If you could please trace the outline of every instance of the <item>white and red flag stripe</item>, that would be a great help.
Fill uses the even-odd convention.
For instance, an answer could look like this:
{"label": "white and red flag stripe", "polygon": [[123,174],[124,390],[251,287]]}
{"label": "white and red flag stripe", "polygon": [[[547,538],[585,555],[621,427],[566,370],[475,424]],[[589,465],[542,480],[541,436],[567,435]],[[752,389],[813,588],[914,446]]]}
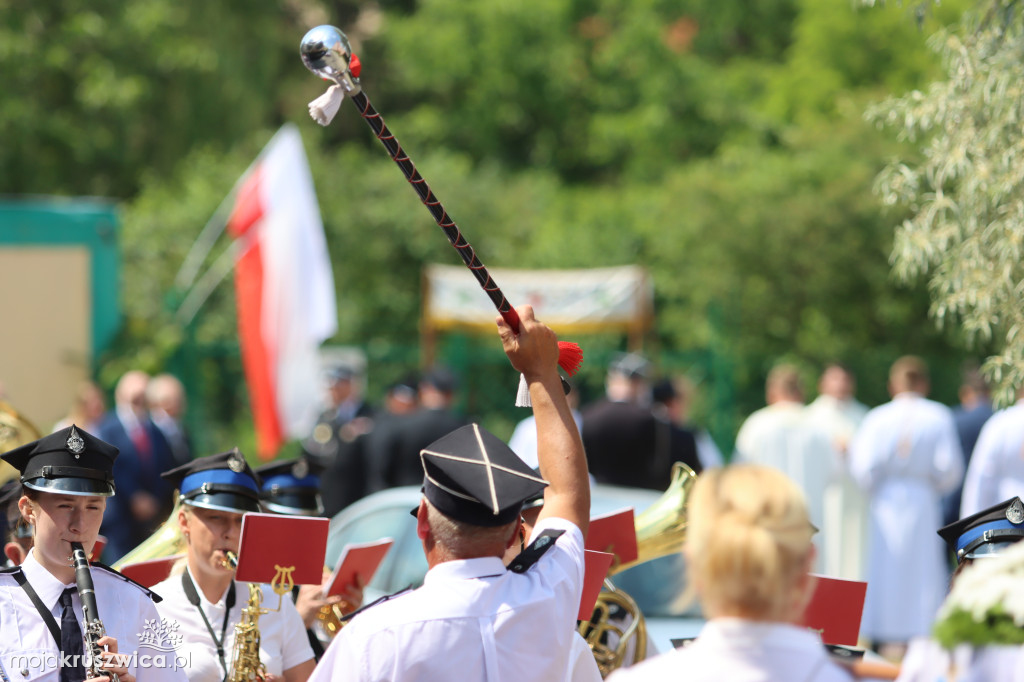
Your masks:
{"label": "white and red flag stripe", "polygon": [[260,459],[272,459],[286,440],[308,436],[320,407],[318,350],[321,343],[337,331],[337,314],[333,277],[313,182],[298,129],[290,123],[278,131],[243,178],[227,228],[240,247],[235,268],[236,298],[240,343],[257,436],[257,448]]}

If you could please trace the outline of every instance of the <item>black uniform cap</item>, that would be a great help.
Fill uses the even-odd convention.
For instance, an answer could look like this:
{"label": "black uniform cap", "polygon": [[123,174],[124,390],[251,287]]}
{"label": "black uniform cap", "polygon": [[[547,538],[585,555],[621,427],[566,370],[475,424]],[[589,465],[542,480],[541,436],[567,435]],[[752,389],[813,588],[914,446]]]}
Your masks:
{"label": "black uniform cap", "polygon": [[542,491],[547,484],[502,441],[476,424],[470,424],[448,434],[421,451],[421,459],[425,474],[424,495],[440,512],[454,520],[480,526],[498,526],[510,523],[518,518],[524,501]]}
{"label": "black uniform cap", "polygon": [[112,468],[119,451],[115,447],[72,425],[42,438],[7,452],[0,456],[21,472],[20,482],[26,487],[34,490],[59,494],[108,497],[114,495],[115,489]]}
{"label": "black uniform cap", "polygon": [[261,510],[259,499],[259,478],[249,466],[241,452],[235,448],[230,451],[196,459],[186,464],[163,473],[162,477],[172,483],[179,491],[180,501],[191,506],[243,514],[247,512],[257,512]]}
{"label": "black uniform cap", "polygon": [[622,375],[631,379],[646,379],[650,368],[650,363],[643,357],[634,353],[620,353],[615,356],[609,366],[608,371]]}
{"label": "black uniform cap", "polygon": [[1010,544],[1020,541],[1024,536],[1024,505],[1020,497],[1015,497],[998,504],[939,529],[938,533],[956,556],[958,565],[964,560],[999,554]]}
{"label": "black uniform cap", "polygon": [[316,516],[323,514],[324,508],[319,491],[319,476],[323,469],[322,465],[305,457],[272,463],[259,467],[256,471],[262,481],[259,497],[264,507],[270,511],[281,514]]}

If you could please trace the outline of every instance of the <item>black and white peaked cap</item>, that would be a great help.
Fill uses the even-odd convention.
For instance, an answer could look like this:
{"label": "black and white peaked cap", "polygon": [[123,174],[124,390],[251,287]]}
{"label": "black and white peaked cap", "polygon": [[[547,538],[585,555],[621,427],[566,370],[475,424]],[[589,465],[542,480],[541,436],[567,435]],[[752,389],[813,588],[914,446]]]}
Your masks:
{"label": "black and white peaked cap", "polygon": [[492,527],[511,523],[519,517],[523,502],[541,492],[548,484],[501,440],[476,424],[470,424],[454,431],[439,439],[420,452],[424,473],[424,495],[429,502],[445,515],[454,520],[475,525]]}

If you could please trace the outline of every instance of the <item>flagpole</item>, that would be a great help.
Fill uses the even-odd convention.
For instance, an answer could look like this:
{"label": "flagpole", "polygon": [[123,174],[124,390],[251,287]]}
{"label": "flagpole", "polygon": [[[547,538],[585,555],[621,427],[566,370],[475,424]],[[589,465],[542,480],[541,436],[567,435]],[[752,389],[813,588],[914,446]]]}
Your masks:
{"label": "flagpole", "polygon": [[190,248],[175,278],[175,287],[180,291],[185,291],[193,285],[201,267],[228,224],[239,189],[263,157],[270,144],[289,124],[285,124],[276,132],[246,169],[235,182],[229,192],[218,206]]}

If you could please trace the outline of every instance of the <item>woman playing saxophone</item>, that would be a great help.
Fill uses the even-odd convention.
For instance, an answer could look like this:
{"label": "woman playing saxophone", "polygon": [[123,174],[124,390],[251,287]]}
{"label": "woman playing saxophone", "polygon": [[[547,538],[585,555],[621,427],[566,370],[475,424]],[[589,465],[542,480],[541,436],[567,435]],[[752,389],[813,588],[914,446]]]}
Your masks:
{"label": "woman playing saxophone", "polygon": [[[244,660],[258,676],[264,670],[268,680],[282,679],[286,682],[304,682],[316,666],[302,620],[290,599],[281,599],[280,610],[261,611],[257,618],[258,632],[254,633],[243,622],[243,610],[251,609],[249,584],[236,582],[229,556],[238,553],[242,518],[245,512],[260,512],[258,479],[237,450],[201,458],[165,473],[164,477],[178,488],[181,503],[177,519],[187,545],[183,568],[153,588],[165,599],[160,605],[160,617],[178,625],[176,632],[182,639],[177,653],[188,662],[186,672],[191,682],[218,682],[249,671],[233,671],[232,660]],[[264,609],[275,609],[278,600],[269,587],[264,587]]]}

